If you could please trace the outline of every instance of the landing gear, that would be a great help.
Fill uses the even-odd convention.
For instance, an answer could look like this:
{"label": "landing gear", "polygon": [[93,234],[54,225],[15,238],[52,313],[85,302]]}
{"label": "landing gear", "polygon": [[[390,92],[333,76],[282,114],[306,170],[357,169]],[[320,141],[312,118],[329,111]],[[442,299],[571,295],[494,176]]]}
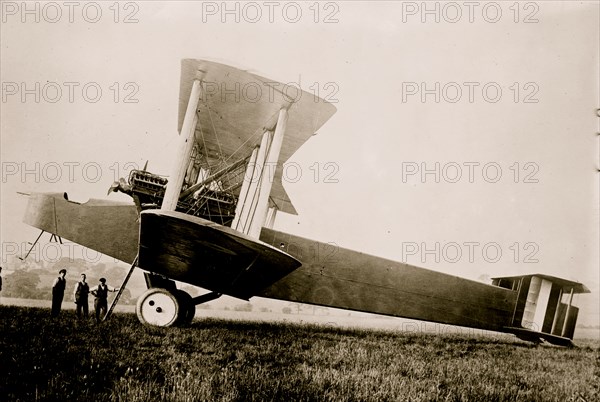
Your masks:
{"label": "landing gear", "polygon": [[177,290],[175,294],[178,301],[180,305],[179,312],[177,320],[177,324],[184,325],[190,325],[195,315],[196,307],[193,301],[191,296],[186,292],[182,290]]}
{"label": "landing gear", "polygon": [[136,313],[138,318],[142,323],[157,326],[168,327],[174,325],[177,321],[180,315],[180,303],[176,296],[168,290],[161,288],[151,288],[142,295],[138,300],[136,308]]}
{"label": "landing gear", "polygon": [[174,292],[163,288],[151,288],[142,295],[138,300],[136,308],[136,313],[138,318],[142,323],[157,326],[168,327],[174,325],[189,325],[193,320],[195,313],[195,305],[190,295],[184,291],[176,289]]}
{"label": "landing gear", "polygon": [[138,299],[136,310],[137,317],[144,324],[156,326],[167,327],[175,325],[190,325],[196,313],[196,305],[208,302],[216,299],[220,297],[220,293],[212,292],[193,298],[186,292],[176,288],[175,281],[157,274],[144,273],[145,280],[149,289]]}

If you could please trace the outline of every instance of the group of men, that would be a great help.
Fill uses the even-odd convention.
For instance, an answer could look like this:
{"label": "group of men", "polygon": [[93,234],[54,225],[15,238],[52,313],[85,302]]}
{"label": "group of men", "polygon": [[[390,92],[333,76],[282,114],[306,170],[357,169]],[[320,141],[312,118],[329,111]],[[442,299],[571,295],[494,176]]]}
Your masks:
{"label": "group of men", "polygon": [[[74,292],[74,301],[76,305],[76,310],[77,316],[87,318],[89,311],[88,296],[90,293],[95,297],[94,304],[96,321],[100,322],[106,314],[108,307],[107,299],[108,297],[108,292],[115,292],[119,290],[118,288],[112,288],[107,285],[105,278],[100,278],[98,285],[91,289],[89,285],[86,281],[86,275],[81,273],[81,280],[75,285]],[[57,317],[60,312],[66,286],[66,281],[65,277],[67,272],[65,269],[61,269],[58,276],[55,280],[52,287],[52,316]]]}

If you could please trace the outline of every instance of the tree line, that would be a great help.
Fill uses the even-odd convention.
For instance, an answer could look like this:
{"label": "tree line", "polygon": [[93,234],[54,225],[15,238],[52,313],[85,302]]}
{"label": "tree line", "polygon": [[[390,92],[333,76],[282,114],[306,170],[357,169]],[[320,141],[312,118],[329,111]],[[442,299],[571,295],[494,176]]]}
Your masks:
{"label": "tree line", "polygon": [[[63,268],[67,270],[67,285],[65,299],[67,300],[73,293],[76,284],[80,279],[80,274],[85,273],[90,287],[96,286],[101,277],[106,278],[108,283],[118,287],[122,281],[126,273],[125,269],[115,265],[111,266],[101,263],[92,265],[83,260],[75,260],[67,258],[63,258],[52,264],[41,264],[33,262],[15,262],[3,270],[3,283],[1,295],[10,298],[51,300],[53,280],[58,276],[58,271]],[[129,289],[124,289],[120,299],[120,303],[127,304],[135,304],[136,299],[132,299]],[[8,269],[14,272],[7,273]]]}

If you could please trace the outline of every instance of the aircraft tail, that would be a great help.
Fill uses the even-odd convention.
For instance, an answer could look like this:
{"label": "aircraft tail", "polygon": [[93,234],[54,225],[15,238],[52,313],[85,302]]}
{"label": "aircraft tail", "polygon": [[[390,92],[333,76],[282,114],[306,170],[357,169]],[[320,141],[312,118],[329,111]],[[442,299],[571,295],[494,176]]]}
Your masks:
{"label": "aircraft tail", "polygon": [[132,204],[92,199],[85,203],[70,202],[66,193],[32,193],[29,198],[23,222],[29,225],[92,249],[125,262],[131,264],[137,255],[138,233],[138,216],[136,207]]}

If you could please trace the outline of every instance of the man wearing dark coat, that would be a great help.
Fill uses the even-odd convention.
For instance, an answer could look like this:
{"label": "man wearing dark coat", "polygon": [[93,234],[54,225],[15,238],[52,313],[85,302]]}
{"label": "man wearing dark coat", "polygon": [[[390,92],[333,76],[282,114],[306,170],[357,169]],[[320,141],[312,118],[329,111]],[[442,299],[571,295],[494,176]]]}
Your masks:
{"label": "man wearing dark coat", "polygon": [[81,279],[75,286],[74,295],[74,299],[76,306],[76,313],[78,318],[81,318],[81,314],[83,309],[83,317],[87,319],[89,311],[88,296],[90,292],[89,285],[86,281],[86,274],[81,274]]}
{"label": "man wearing dark coat", "polygon": [[108,308],[107,303],[108,292],[116,292],[120,289],[116,288],[112,288],[106,285],[106,278],[100,278],[99,283],[91,292],[95,297],[94,304],[96,321],[100,323],[106,314]]}
{"label": "man wearing dark coat", "polygon": [[66,281],[65,277],[67,272],[64,268],[59,271],[59,276],[55,280],[52,286],[52,308],[51,315],[56,318],[60,312],[65,290],[66,285]]}

